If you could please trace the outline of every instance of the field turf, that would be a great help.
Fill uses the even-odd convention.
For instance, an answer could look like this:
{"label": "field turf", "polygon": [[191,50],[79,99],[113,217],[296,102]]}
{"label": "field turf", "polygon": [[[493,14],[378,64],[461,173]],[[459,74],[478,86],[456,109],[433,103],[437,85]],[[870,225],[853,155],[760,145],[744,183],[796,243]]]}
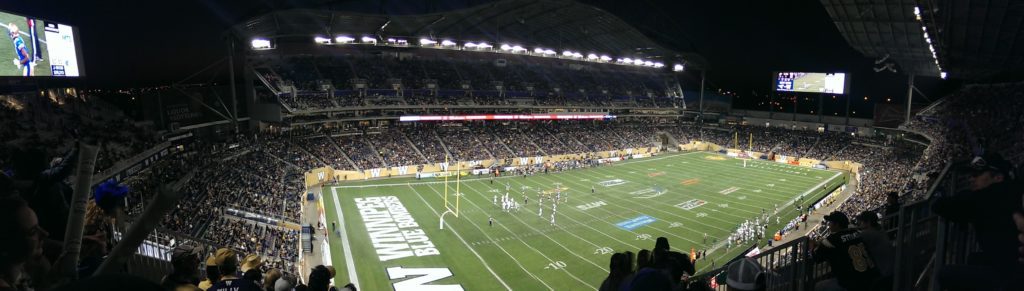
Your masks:
{"label": "field turf", "polygon": [[[337,286],[354,281],[361,290],[422,290],[428,286],[444,290],[491,290],[504,289],[527,290],[596,290],[608,273],[611,253],[653,248],[656,237],[667,237],[674,250],[689,253],[691,248],[707,249],[709,259],[696,262],[698,272],[710,270],[713,259],[719,266],[742,251],[740,247],[726,248],[723,242],[744,220],[752,220],[764,210],[773,213],[768,231],[778,230],[783,225],[774,225],[776,215],[783,224],[798,215],[793,204],[800,195],[812,201],[845,183],[845,174],[837,171],[818,170],[764,161],[748,161],[749,167],[743,168],[743,161],[715,153],[693,152],[680,154],[668,154],[593,168],[529,176],[464,179],[458,189],[463,194],[458,201],[459,215],[444,215],[445,228],[439,231],[439,216],[455,204],[454,196],[450,196],[450,207],[445,207],[443,178],[400,178],[350,183],[324,187],[325,216],[328,222],[337,221],[344,229],[330,235],[330,256],[337,273],[335,280]],[[494,195],[504,195],[506,184],[511,188],[510,195],[522,204],[518,212],[505,213],[493,203]],[[558,187],[565,201],[558,201],[554,225],[550,223],[553,203],[549,197],[538,207],[538,190],[550,193]],[[454,195],[456,185],[450,181],[448,195]],[[416,224],[409,224],[406,211]],[[524,205],[523,188],[529,200]],[[487,224],[493,216],[494,226]]]}

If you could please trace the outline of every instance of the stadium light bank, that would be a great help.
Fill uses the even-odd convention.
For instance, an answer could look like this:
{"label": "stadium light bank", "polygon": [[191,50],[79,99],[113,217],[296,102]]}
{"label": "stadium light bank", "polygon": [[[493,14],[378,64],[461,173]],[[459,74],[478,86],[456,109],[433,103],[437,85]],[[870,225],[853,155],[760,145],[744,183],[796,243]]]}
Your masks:
{"label": "stadium light bank", "polygon": [[[525,54],[543,57],[569,59],[583,61],[631,66],[648,67],[658,69],[665,67],[664,63],[636,58],[613,58],[607,55],[594,53],[584,55],[578,51],[564,50],[560,55],[554,49],[536,47],[531,51],[520,45],[502,44],[496,49],[491,45],[485,42],[464,42],[460,48],[459,43],[450,39],[436,40],[426,37],[420,37],[417,42],[420,47],[426,48],[473,51],[513,54]],[[321,35],[317,35],[312,38],[316,44],[325,45],[361,44],[378,45],[378,38],[371,36],[365,35],[357,39],[347,35],[339,35],[332,39]],[[273,43],[270,39],[262,38],[253,38],[252,43],[252,50],[259,50],[273,49]],[[379,45],[398,47],[409,47],[410,43],[406,39],[395,37],[384,38],[384,42]],[[676,65],[672,67],[672,72],[683,72],[682,65]],[[931,41],[925,33],[926,40]],[[931,48],[934,56],[934,47]],[[936,63],[939,63],[936,56]]]}

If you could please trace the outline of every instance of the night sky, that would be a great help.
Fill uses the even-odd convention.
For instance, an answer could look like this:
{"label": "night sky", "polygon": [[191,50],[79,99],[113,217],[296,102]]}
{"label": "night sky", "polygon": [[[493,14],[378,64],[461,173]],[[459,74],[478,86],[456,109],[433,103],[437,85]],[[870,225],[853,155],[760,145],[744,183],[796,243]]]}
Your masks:
{"label": "night sky", "polygon": [[[848,46],[818,0],[733,1],[655,0],[616,1],[602,0],[578,0],[611,12],[656,41],[673,50],[697,53],[705,57],[711,65],[708,75],[709,86],[739,93],[738,104],[765,97],[771,86],[771,71],[790,70],[796,71],[849,72],[853,74],[853,96],[892,97],[898,101],[906,91],[906,77],[898,74],[872,72],[873,60],[864,57]],[[144,1],[68,1],[36,0],[12,2],[0,9],[66,23],[80,28],[88,78],[86,86],[96,88],[120,88],[174,83],[224,57],[227,52],[220,37],[230,25],[275,9],[322,7],[367,13],[410,14],[445,11],[490,2],[486,0],[427,0],[419,1],[397,0],[347,1],[312,0],[297,1],[277,0]],[[935,81],[919,77],[920,86],[927,92]]]}

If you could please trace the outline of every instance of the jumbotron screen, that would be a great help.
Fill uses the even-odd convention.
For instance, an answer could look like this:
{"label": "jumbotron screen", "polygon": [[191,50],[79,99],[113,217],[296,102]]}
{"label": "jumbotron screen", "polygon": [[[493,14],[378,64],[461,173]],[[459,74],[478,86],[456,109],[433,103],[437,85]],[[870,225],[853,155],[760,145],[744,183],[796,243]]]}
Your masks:
{"label": "jumbotron screen", "polygon": [[79,41],[77,28],[56,22],[18,15],[0,11],[0,23],[7,33],[8,43],[0,42],[0,56],[7,56],[8,61],[4,62],[0,59],[0,76],[25,77],[37,76],[74,77],[83,76]]}
{"label": "jumbotron screen", "polygon": [[847,82],[845,73],[819,73],[797,72],[780,72],[776,74],[775,91],[792,92],[825,93],[828,94],[846,94],[845,90]]}

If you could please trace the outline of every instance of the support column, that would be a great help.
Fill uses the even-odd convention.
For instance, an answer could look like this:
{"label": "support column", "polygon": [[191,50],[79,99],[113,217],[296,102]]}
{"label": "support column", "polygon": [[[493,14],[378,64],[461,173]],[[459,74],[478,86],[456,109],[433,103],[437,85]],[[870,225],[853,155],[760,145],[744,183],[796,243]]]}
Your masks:
{"label": "support column", "polygon": [[846,99],[845,118],[846,116],[845,124],[847,127],[850,123],[850,102],[853,97],[853,95],[852,94],[848,94]]}
{"label": "support column", "polygon": [[793,96],[793,108],[792,115],[793,113],[792,120],[792,121],[796,121],[796,117],[798,105],[799,97],[797,96]]}
{"label": "support column", "polygon": [[823,101],[825,96],[823,95],[819,95],[821,96],[818,96],[819,106],[818,107],[818,122],[821,123],[823,122]]}
{"label": "support column", "polygon": [[699,102],[698,107],[699,105],[699,112],[702,117],[704,108],[703,104],[704,94],[705,86],[704,88],[705,78],[705,73],[706,69],[702,69],[701,72],[701,82],[700,87]]}
{"label": "support column", "polygon": [[228,39],[228,56],[229,76],[230,96],[231,94],[232,111],[231,113],[232,123],[234,127],[234,132],[237,133],[239,132],[238,121],[238,111],[237,97],[235,76],[234,55],[234,38],[229,36]]}
{"label": "support column", "polygon": [[907,102],[906,117],[905,124],[909,124],[911,117],[911,111],[912,99],[914,87],[914,78],[915,76],[912,72],[908,77],[908,83]]}

